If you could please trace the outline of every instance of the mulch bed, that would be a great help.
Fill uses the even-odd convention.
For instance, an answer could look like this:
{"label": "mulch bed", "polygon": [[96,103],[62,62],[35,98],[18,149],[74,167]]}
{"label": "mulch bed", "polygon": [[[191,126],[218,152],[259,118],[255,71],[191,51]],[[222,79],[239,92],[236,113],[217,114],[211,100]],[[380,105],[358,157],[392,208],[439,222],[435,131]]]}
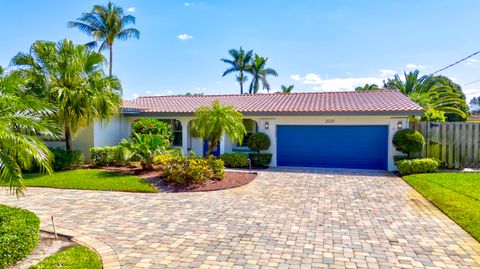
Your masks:
{"label": "mulch bed", "polygon": [[167,184],[164,179],[159,176],[159,172],[155,171],[144,171],[139,168],[117,167],[102,167],[102,169],[112,172],[124,173],[138,176],[149,182],[161,191],[170,192],[199,192],[221,190],[239,187],[247,184],[254,180],[257,175],[256,173],[226,171],[225,176],[223,180],[212,180],[204,184],[200,184],[189,186],[172,186]]}

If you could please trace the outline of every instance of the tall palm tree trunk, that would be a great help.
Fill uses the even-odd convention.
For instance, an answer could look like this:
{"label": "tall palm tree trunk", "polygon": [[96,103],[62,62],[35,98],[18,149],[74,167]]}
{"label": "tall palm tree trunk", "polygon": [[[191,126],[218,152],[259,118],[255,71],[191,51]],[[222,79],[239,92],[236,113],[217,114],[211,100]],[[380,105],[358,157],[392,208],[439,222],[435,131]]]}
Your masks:
{"label": "tall palm tree trunk", "polygon": [[242,95],[243,93],[243,82],[244,78],[243,71],[240,71],[240,76],[239,74],[240,82],[239,80],[240,84],[240,91]]}
{"label": "tall palm tree trunk", "polygon": [[72,144],[71,132],[70,128],[68,124],[65,124],[65,129],[64,127],[65,135],[65,142],[66,150],[69,151],[70,151],[72,147],[71,142]]}
{"label": "tall palm tree trunk", "polygon": [[112,64],[113,56],[113,52],[112,45],[114,44],[109,44],[109,76],[112,77]]}

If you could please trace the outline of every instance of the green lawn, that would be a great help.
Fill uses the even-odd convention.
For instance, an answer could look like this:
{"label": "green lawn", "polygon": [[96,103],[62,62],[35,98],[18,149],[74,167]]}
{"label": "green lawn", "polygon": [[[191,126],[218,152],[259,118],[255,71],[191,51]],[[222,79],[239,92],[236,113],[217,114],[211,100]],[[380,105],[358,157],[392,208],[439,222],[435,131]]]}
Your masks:
{"label": "green lawn", "polygon": [[83,246],[75,246],[59,252],[53,255],[46,258],[35,265],[30,267],[30,269],[49,269],[53,268],[72,269],[102,269],[102,264],[100,259],[96,253],[88,248]]}
{"label": "green lawn", "polygon": [[125,191],[126,192],[156,192],[157,190],[150,184],[139,177],[135,176],[116,173],[94,169],[81,169],[69,171],[57,172],[51,175],[43,174],[24,174],[26,187],[45,187],[71,189],[92,190]]}
{"label": "green lawn", "polygon": [[480,173],[434,173],[432,174],[421,174],[405,176],[404,179],[413,187],[469,233],[475,238],[480,241]]}

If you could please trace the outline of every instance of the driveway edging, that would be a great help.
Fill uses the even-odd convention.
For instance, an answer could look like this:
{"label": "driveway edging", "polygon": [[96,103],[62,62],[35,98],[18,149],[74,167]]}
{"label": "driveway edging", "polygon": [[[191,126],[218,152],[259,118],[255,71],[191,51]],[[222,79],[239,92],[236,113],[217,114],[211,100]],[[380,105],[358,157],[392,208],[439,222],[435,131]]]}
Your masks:
{"label": "driveway edging", "polygon": [[[88,235],[65,228],[56,225],[56,230],[57,234],[66,237],[70,237],[72,241],[84,246],[88,247],[95,251],[100,257],[102,262],[103,269],[119,269],[121,268],[119,259],[117,253],[109,245],[102,241]],[[40,229],[43,231],[50,233],[54,233],[53,230]]]}

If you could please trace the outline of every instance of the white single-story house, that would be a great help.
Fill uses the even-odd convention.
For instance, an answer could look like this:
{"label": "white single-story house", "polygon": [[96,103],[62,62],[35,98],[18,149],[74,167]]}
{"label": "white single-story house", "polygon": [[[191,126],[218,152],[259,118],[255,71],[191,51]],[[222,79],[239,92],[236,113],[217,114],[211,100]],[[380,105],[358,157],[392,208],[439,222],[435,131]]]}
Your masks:
{"label": "white single-story house", "polygon": [[[265,132],[271,139],[271,148],[267,151],[272,154],[272,166],[330,167],[335,168],[377,169],[392,171],[396,169],[392,157],[398,154],[392,144],[392,136],[397,130],[408,126],[408,117],[421,115],[423,111],[421,107],[399,92],[390,90],[359,92],[344,92],[253,94],[180,96],[154,96],[140,97],[130,101],[125,100],[120,114],[107,123],[97,122],[92,126],[81,131],[73,141],[73,148],[81,150],[87,154],[90,147],[95,147],[118,144],[121,139],[130,137],[132,122],[140,118],[151,117],[171,123],[173,127],[175,136],[173,145],[179,147],[186,153],[192,150],[200,157],[206,151],[204,141],[190,135],[190,126],[197,108],[210,105],[213,101],[218,100],[223,104],[234,105],[244,116],[244,121],[247,131],[247,136],[256,132]],[[228,136],[223,136],[218,147],[219,154],[230,152],[240,152],[248,150],[244,144],[232,143]]]}

